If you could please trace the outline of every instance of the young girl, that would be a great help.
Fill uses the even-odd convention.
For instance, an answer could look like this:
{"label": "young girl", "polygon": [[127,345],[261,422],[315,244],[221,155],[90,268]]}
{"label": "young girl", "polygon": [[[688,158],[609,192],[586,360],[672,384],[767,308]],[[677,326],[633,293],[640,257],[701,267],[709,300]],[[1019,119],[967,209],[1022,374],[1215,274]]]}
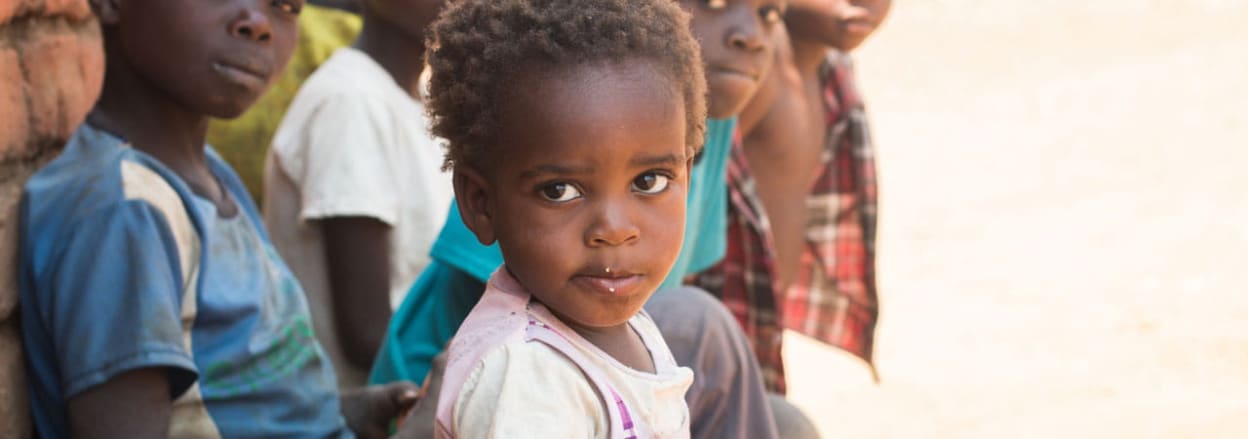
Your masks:
{"label": "young girl", "polygon": [[689,31],[688,18],[676,3],[663,0],[591,0],[572,2],[529,0],[469,0],[452,5],[434,27],[429,62],[434,72],[429,103],[434,133],[448,140],[447,166],[454,170],[454,185],[463,221],[483,245],[498,242],[505,262],[489,279],[485,293],[452,340],[438,404],[436,433],[441,437],[688,437],[689,413],[682,396],[692,381],[692,372],[677,366],[653,322],[640,308],[668,275],[682,244],[690,166],[702,142],[705,116],[705,89],[697,45]]}

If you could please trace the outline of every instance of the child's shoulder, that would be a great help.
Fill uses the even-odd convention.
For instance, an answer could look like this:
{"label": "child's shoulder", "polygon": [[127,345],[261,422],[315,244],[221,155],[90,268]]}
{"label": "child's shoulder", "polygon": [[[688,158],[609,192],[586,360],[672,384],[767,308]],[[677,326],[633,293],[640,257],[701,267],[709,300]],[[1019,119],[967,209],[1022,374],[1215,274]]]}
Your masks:
{"label": "child's shoulder", "polygon": [[830,50],[824,60],[819,73],[819,78],[822,88],[826,91],[824,96],[834,96],[840,105],[847,108],[861,107],[863,103],[857,84],[855,69],[853,59],[850,54],[836,50]]}
{"label": "child's shoulder", "polygon": [[388,72],[369,56],[360,50],[349,47],[339,49],[310,75],[301,87],[294,101],[364,101],[390,98],[403,92],[393,82]]}
{"label": "child's shoulder", "polygon": [[133,211],[136,203],[147,209],[162,211],[171,208],[183,208],[185,194],[189,193],[170,171],[154,159],[128,146],[124,140],[85,124],[77,129],[61,153],[53,160],[34,174],[24,185],[21,217],[23,237],[29,242],[53,245],[82,224],[112,221],[114,216]]}
{"label": "child's shoulder", "polygon": [[94,211],[124,202],[142,192],[151,192],[150,186],[169,185],[154,160],[128,146],[123,140],[103,131],[84,124],[77,129],[59,155],[36,173],[25,183],[23,195],[29,208],[41,211],[48,208],[58,216],[69,217],[87,215]]}
{"label": "child's shoulder", "polygon": [[318,123],[330,123],[335,126],[348,126],[387,127],[393,129],[395,121],[423,117],[424,107],[401,91],[386,71],[366,54],[350,47],[340,49],[306,79],[293,98],[274,136],[273,145],[280,149],[301,146]]}

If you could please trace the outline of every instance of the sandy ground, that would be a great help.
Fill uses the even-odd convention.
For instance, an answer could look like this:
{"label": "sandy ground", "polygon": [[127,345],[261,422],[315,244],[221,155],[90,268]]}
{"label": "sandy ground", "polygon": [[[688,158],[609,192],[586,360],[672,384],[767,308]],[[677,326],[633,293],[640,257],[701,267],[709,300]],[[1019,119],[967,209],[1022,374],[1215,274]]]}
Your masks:
{"label": "sandy ground", "polygon": [[1092,2],[1039,2],[1027,0],[897,0],[890,22],[858,53],[860,80],[873,118],[881,175],[880,271],[883,315],[878,335],[878,361],[883,383],[873,385],[865,368],[846,355],[789,334],[786,355],[791,372],[791,397],[815,418],[826,437],[977,438],[1025,437],[1248,438],[1248,147],[1248,0],[1099,0]]}

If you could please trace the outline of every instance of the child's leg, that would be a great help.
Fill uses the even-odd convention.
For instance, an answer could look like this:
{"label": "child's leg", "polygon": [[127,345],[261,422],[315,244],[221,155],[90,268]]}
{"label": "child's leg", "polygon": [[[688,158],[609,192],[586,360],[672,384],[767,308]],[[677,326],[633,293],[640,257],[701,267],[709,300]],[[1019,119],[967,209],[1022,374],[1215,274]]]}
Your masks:
{"label": "child's leg", "polygon": [[677,287],[658,291],[646,304],[646,309],[660,330],[679,365],[689,367],[694,371],[695,379],[686,396],[690,411],[692,439],[717,438],[774,438],[778,436],[775,422],[762,381],[759,366],[739,325],[720,301],[704,291],[693,287]]}

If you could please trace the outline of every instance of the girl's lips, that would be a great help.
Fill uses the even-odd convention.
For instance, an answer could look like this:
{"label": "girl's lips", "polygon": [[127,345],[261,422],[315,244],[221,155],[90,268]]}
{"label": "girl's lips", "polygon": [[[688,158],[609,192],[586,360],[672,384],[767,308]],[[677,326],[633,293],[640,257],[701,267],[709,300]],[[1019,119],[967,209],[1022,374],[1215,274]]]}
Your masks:
{"label": "girl's lips", "polygon": [[633,274],[628,275],[607,277],[590,275],[583,275],[575,277],[574,280],[589,289],[598,293],[611,296],[629,296],[636,293],[644,276]]}

